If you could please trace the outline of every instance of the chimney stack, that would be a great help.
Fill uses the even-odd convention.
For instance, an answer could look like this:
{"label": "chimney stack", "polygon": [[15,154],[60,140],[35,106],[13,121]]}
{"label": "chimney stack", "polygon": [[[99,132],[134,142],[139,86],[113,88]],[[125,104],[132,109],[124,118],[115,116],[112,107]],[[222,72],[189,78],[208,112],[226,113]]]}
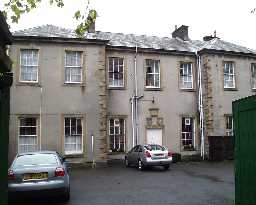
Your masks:
{"label": "chimney stack", "polygon": [[220,38],[216,36],[216,31],[215,29],[213,37],[212,35],[205,36],[203,37],[203,41],[209,41],[216,38],[219,39],[220,39]]}
{"label": "chimney stack", "polygon": [[87,31],[89,33],[95,33],[95,20],[94,20],[89,16],[88,15],[87,19],[90,23],[91,21],[91,23]]}
{"label": "chimney stack", "polygon": [[183,25],[178,28],[177,29],[177,25],[175,25],[175,30],[172,34],[172,37],[175,38],[177,37],[183,40],[183,41],[187,41],[189,40],[188,31],[188,26]]}

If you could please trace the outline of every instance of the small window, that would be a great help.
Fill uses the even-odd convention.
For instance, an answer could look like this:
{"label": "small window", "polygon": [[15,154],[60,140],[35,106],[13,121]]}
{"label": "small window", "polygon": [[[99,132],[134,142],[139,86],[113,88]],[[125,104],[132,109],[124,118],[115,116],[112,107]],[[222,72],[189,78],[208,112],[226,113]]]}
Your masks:
{"label": "small window", "polygon": [[78,51],[66,51],[65,54],[65,83],[82,83],[82,52]]}
{"label": "small window", "polygon": [[37,118],[31,117],[27,117],[29,118],[20,118],[19,121],[19,152],[21,153],[26,152],[30,152],[37,151],[38,148],[37,143],[38,136],[37,129]]}
{"label": "small window", "polygon": [[251,66],[251,83],[252,89],[255,89],[256,91],[256,63],[252,63]]}
{"label": "small window", "polygon": [[83,131],[82,122],[82,118],[70,117],[66,117],[65,119],[65,123],[64,127],[65,131],[65,154],[81,154],[83,151],[82,135]]}
{"label": "small window", "polygon": [[109,58],[109,87],[123,87],[124,85],[124,62],[123,58],[120,58],[113,57]]}
{"label": "small window", "polygon": [[109,142],[110,152],[124,152],[125,150],[125,120],[121,118],[112,118],[114,119],[109,119]]}
{"label": "small window", "polygon": [[233,136],[233,119],[232,115],[227,115],[225,116],[226,120],[226,135],[229,136]]}
{"label": "small window", "polygon": [[155,60],[147,59],[146,62],[146,88],[160,88],[160,62],[159,60]]}
{"label": "small window", "polygon": [[23,82],[38,82],[38,50],[34,49],[21,49],[20,52],[20,81]]}
{"label": "small window", "polygon": [[235,72],[234,63],[232,62],[224,62],[224,88],[235,88]]}
{"label": "small window", "polygon": [[194,125],[194,118],[190,117],[182,117],[182,128],[181,139],[181,143],[184,151],[185,150],[193,150],[194,148],[194,134],[195,130]]}
{"label": "small window", "polygon": [[193,76],[192,67],[192,63],[181,63],[180,66],[180,88],[183,89],[193,89]]}

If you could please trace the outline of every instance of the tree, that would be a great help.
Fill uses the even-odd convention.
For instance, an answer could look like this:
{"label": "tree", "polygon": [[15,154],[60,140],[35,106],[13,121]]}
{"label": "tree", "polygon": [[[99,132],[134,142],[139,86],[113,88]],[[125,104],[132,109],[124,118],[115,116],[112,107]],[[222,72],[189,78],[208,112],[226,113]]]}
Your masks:
{"label": "tree", "polygon": [[[40,4],[42,0],[9,0],[7,1],[9,2],[4,4],[4,9],[2,12],[6,19],[10,19],[13,23],[18,23],[22,14],[27,13],[34,9]],[[86,5],[86,9],[84,10],[79,10],[75,12],[74,17],[78,22],[77,29],[76,27],[75,31],[78,37],[83,37],[86,31],[87,31],[91,24],[95,22],[97,16],[97,12],[93,9],[89,9],[90,0],[84,0]],[[64,4],[64,0],[48,0],[50,5],[54,5],[61,8],[65,6]]]}

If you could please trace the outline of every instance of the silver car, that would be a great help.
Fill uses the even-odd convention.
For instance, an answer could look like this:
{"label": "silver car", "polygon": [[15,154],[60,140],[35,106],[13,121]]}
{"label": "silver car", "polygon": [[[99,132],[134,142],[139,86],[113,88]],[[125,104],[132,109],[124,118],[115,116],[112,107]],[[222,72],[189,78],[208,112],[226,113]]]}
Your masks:
{"label": "silver car", "polygon": [[57,152],[49,151],[42,151],[38,152],[35,152],[19,154],[16,156],[11,166],[8,171],[8,189],[10,202],[18,197],[22,196],[22,197],[26,196],[30,197],[39,196],[61,196],[64,201],[68,201],[70,197],[70,184],[67,166],[65,159],[60,156]]}
{"label": "silver car", "polygon": [[165,170],[169,169],[170,165],[172,162],[172,153],[165,147],[159,145],[153,144],[147,144],[143,145],[138,145],[134,147],[126,154],[125,159],[125,164],[126,166],[135,165],[137,166],[139,170],[143,170],[144,167],[151,166],[163,166]]}

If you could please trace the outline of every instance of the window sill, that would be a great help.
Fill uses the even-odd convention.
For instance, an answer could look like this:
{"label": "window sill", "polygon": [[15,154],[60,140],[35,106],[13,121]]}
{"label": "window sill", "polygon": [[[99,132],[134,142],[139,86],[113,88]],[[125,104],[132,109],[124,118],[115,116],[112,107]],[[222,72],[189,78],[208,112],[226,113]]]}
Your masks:
{"label": "window sill", "polygon": [[184,149],[183,147],[182,151],[185,152],[189,152],[198,151],[194,148],[188,148]]}
{"label": "window sill", "polygon": [[256,92],[256,88],[252,88],[251,90],[252,92]]}
{"label": "window sill", "polygon": [[148,91],[163,91],[163,88],[157,88],[149,87],[145,87],[145,89],[143,90]]}
{"label": "window sill", "polygon": [[190,89],[180,88],[180,91],[185,92],[196,92],[196,89],[194,88]]}
{"label": "window sill", "polygon": [[238,89],[236,88],[224,88],[224,91],[238,91]]}
{"label": "window sill", "polygon": [[38,82],[20,82],[20,81],[16,83],[16,86],[29,86],[42,87],[40,83]]}
{"label": "window sill", "polygon": [[74,154],[71,153],[69,154],[64,154],[64,157],[71,158],[79,158],[84,157],[84,154],[82,153],[72,153]]}
{"label": "window sill", "polygon": [[63,83],[63,86],[78,87],[85,87],[85,83]]}
{"label": "window sill", "polygon": [[125,90],[127,88],[123,87],[108,87],[108,90]]}

